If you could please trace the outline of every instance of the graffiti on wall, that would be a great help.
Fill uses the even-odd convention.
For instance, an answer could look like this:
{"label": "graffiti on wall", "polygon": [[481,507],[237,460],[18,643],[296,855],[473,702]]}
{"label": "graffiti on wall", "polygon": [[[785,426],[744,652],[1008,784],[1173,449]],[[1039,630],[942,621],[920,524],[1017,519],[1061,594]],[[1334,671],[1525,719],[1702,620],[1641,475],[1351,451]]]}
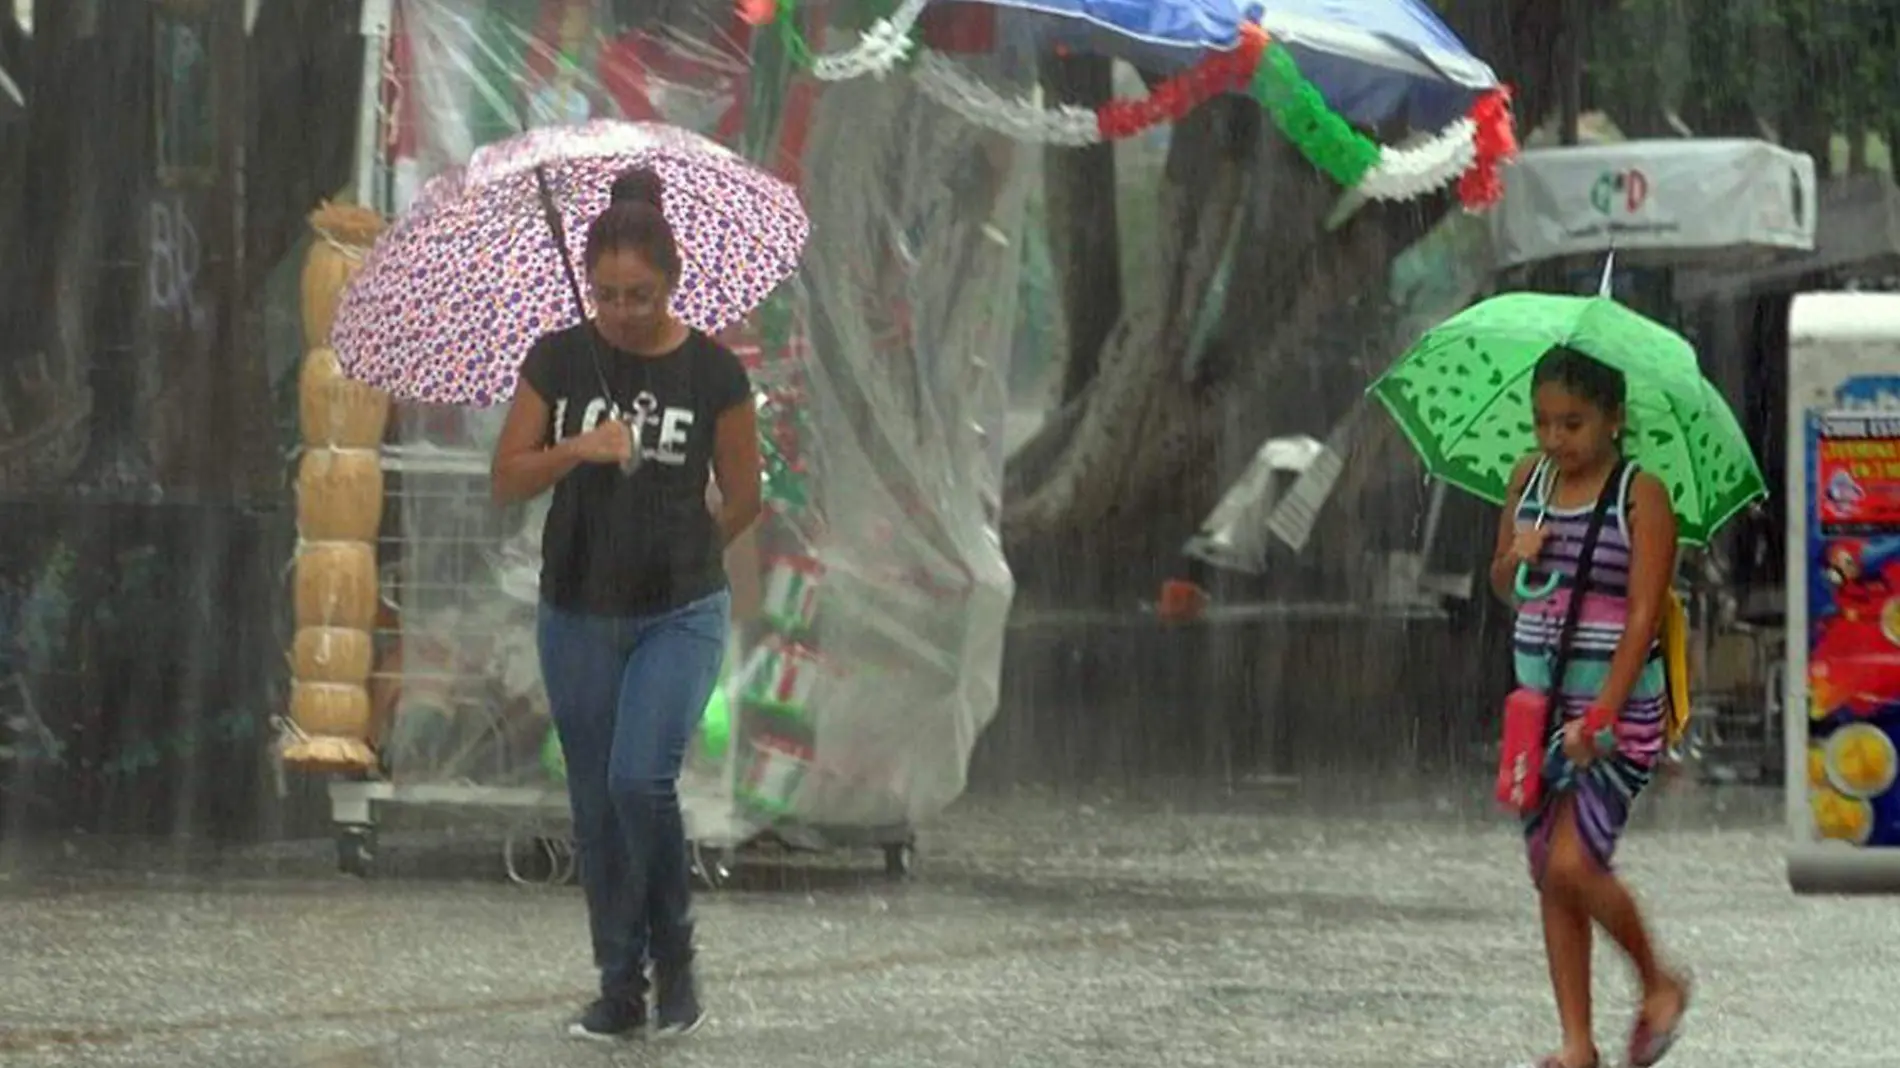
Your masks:
{"label": "graffiti on wall", "polygon": [[204,330],[208,324],[208,312],[199,290],[199,277],[202,264],[202,247],[192,215],[181,197],[154,197],[150,206],[147,273],[149,295],[152,307],[167,323],[196,333]]}
{"label": "graffiti on wall", "polygon": [[189,599],[196,605],[178,605],[165,588],[166,561],[157,544],[136,544],[115,552],[104,566],[79,568],[80,552],[67,539],[58,539],[40,553],[37,561],[13,574],[0,574],[0,786],[50,768],[69,778],[110,783],[159,772],[206,749],[254,742],[267,716],[253,708],[164,716],[136,706],[138,693],[98,693],[74,681],[110,673],[113,667],[92,651],[143,649],[137,635],[157,632],[161,620],[180,618],[181,610],[211,617],[210,590]]}
{"label": "graffiti on wall", "polygon": [[207,49],[209,14],[204,10],[192,12],[173,6],[159,6],[154,19],[154,117],[159,175],[163,184],[174,185],[195,180],[209,183],[215,175],[217,159],[217,137],[210,57]]}

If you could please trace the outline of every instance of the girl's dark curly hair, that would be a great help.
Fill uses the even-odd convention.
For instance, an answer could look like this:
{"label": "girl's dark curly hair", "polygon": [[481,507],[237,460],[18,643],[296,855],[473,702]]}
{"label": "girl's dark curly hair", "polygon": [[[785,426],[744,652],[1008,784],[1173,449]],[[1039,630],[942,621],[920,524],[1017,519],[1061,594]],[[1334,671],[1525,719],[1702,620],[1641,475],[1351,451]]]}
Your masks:
{"label": "girl's dark curly hair", "polygon": [[1586,354],[1566,346],[1557,346],[1546,352],[1539,360],[1533,372],[1532,390],[1547,384],[1556,384],[1612,417],[1622,415],[1627,397],[1627,383],[1622,372]]}

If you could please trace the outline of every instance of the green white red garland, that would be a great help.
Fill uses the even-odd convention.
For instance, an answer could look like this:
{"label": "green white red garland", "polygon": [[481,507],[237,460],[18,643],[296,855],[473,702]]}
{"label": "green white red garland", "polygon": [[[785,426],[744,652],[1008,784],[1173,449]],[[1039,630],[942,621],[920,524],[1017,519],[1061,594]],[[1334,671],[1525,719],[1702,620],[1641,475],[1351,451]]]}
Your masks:
{"label": "green white red garland", "polygon": [[841,81],[869,75],[881,78],[909,56],[914,49],[913,32],[929,0],[903,0],[902,4],[887,18],[880,19],[867,29],[852,48],[842,52],[813,57],[811,67],[812,76],[824,81]]}
{"label": "green white red garland", "polygon": [[[1292,55],[1257,26],[1248,26],[1234,50],[1211,53],[1138,99],[1110,101],[1093,110],[1070,106],[1046,107],[1028,98],[1007,99],[940,54],[924,53],[911,71],[922,93],[975,124],[1022,141],[1074,147],[1123,139],[1181,118],[1218,94],[1247,91],[1310,162],[1342,185],[1372,200],[1403,201],[1425,195],[1453,183],[1467,210],[1481,210],[1495,204],[1503,191],[1497,169],[1517,152],[1507,89],[1497,88],[1483,95],[1468,114],[1437,133],[1402,146],[1379,146],[1331,109],[1316,88],[1300,73]],[[915,53],[914,31],[928,0],[906,0],[890,15],[869,26],[850,49],[817,57],[808,52],[792,18],[792,0],[741,0],[741,15],[758,26],[777,21],[792,54],[807,63],[814,77],[827,82],[886,75]]]}
{"label": "green white red garland", "polygon": [[1069,105],[1046,108],[1026,98],[1007,99],[987,85],[966,75],[956,64],[939,53],[925,53],[913,71],[914,83],[925,96],[971,123],[1023,142],[1076,147],[1099,143],[1103,140],[1097,115],[1091,109]]}

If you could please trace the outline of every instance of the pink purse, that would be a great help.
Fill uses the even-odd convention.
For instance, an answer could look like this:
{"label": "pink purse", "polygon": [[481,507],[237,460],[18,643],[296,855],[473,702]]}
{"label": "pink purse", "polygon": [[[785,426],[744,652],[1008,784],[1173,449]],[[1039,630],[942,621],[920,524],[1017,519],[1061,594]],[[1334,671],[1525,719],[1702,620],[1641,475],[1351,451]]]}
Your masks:
{"label": "pink purse", "polygon": [[1535,811],[1542,801],[1544,752],[1549,734],[1550,704],[1547,695],[1520,686],[1507,696],[1504,705],[1504,719],[1501,755],[1495,792],[1498,804],[1522,816]]}
{"label": "pink purse", "polygon": [[1623,466],[1620,462],[1609,476],[1592,512],[1580,551],[1577,573],[1555,648],[1548,694],[1520,686],[1505,698],[1503,713],[1503,734],[1494,794],[1499,805],[1523,817],[1537,810],[1543,799],[1545,755],[1554,729],[1552,694],[1560,693],[1569,662],[1570,645],[1584,606],[1594,553],[1615,487],[1620,483]]}

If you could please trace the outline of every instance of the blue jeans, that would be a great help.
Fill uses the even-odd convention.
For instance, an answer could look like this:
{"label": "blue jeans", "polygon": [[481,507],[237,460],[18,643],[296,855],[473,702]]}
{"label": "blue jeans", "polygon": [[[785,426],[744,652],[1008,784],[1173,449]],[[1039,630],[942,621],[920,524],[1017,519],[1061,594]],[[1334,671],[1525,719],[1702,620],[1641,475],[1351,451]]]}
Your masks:
{"label": "blue jeans", "polygon": [[730,594],[723,591],[679,608],[649,616],[607,617],[568,613],[543,603],[540,609],[538,636],[543,677],[565,758],[576,843],[596,963],[605,997],[638,998],[646,992],[645,966],[649,957],[662,974],[690,967],[693,951],[689,864],[677,784],[684,755],[716,684],[728,640]]}

